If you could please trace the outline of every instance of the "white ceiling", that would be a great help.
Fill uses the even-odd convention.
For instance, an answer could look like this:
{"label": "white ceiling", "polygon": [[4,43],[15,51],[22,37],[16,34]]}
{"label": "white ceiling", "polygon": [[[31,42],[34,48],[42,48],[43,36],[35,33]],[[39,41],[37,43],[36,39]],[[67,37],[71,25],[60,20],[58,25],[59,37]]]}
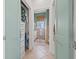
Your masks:
{"label": "white ceiling", "polygon": [[38,12],[43,11],[49,8],[51,4],[53,1],[54,0],[31,0],[34,11]]}
{"label": "white ceiling", "polygon": [[46,12],[48,10],[46,9],[38,9],[34,10],[35,13],[39,13]]}

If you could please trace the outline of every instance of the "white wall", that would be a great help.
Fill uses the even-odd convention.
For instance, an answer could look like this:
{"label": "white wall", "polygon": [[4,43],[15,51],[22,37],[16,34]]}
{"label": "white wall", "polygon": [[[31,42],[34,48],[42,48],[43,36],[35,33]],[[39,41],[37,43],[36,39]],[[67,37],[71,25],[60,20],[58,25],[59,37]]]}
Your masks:
{"label": "white wall", "polygon": [[51,1],[54,1],[52,0],[32,0],[32,3],[34,10],[44,9],[48,9],[50,7]]}
{"label": "white wall", "polygon": [[53,2],[52,2],[49,9],[49,49],[52,54],[55,54],[55,47],[54,36],[53,27],[54,29],[55,19],[56,19],[55,16],[55,6],[53,6]]}
{"label": "white wall", "polygon": [[30,42],[29,40],[30,44],[30,47],[28,48],[32,49],[34,46],[34,13],[33,8],[30,12],[30,16],[28,17],[30,17],[29,24],[29,36]]}

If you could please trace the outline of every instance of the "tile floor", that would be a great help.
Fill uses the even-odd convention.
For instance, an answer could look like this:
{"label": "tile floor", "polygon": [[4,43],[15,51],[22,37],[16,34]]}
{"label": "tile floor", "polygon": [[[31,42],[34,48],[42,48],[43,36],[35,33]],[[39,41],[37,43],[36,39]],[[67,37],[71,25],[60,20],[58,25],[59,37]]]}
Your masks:
{"label": "tile floor", "polygon": [[54,59],[54,56],[50,53],[48,49],[49,49],[48,46],[49,45],[45,43],[44,40],[39,40],[41,41],[38,40],[36,41],[35,42],[35,46],[33,50],[31,51],[27,51],[24,57],[24,59]]}

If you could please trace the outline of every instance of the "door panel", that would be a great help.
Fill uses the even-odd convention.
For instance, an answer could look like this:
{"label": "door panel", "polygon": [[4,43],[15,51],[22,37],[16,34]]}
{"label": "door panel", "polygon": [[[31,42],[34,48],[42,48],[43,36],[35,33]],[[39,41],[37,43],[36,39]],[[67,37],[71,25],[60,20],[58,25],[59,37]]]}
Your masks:
{"label": "door panel", "polygon": [[[20,27],[19,20],[21,19],[20,15],[21,17],[21,11],[20,13],[21,10],[20,5],[21,7],[20,0],[5,0],[5,36],[6,36],[5,40],[6,38],[5,43],[5,59],[20,59],[20,34],[19,36],[20,32]],[[17,4],[17,2],[18,2],[18,3]]]}
{"label": "door panel", "polygon": [[70,59],[70,41],[69,34],[70,32],[69,31],[70,27],[69,29],[70,23],[69,25],[70,19],[70,11],[69,13],[70,9],[69,7],[70,1],[68,0],[57,0],[56,3],[56,10],[57,14],[55,15],[57,15],[56,24],[56,35],[55,36],[56,40],[55,44],[56,42],[56,59]]}

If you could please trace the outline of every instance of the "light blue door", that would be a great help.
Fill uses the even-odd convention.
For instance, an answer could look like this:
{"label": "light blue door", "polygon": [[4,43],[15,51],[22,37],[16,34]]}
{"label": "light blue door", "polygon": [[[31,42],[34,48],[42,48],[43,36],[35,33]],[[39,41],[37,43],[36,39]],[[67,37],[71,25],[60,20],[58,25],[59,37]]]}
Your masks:
{"label": "light blue door", "polygon": [[57,17],[56,22],[56,36],[55,34],[56,41],[55,39],[56,47],[56,59],[73,59],[73,53],[72,52],[74,51],[70,51],[74,48],[72,47],[71,47],[73,42],[72,39],[72,33],[73,35],[72,30],[72,0],[56,0],[56,13]]}
{"label": "light blue door", "polygon": [[5,59],[20,59],[20,24],[19,24],[21,17],[21,7],[20,0],[5,0],[5,36],[6,36],[5,40],[6,38],[5,43]]}

